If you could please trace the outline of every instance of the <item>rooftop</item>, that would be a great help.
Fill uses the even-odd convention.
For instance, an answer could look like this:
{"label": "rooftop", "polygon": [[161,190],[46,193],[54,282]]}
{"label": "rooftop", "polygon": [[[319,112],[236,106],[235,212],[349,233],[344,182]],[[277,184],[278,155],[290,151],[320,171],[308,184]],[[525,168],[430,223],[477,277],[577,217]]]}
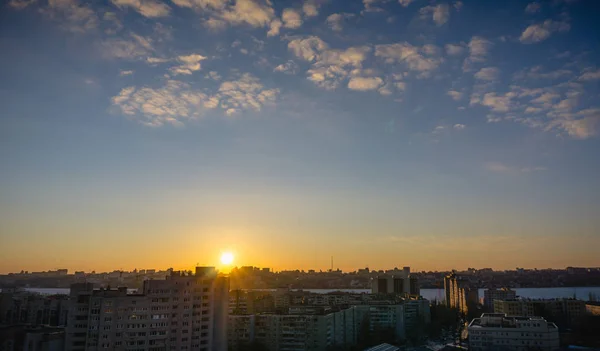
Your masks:
{"label": "rooftop", "polygon": [[398,351],[399,349],[398,347],[385,343],[363,350],[366,351]]}

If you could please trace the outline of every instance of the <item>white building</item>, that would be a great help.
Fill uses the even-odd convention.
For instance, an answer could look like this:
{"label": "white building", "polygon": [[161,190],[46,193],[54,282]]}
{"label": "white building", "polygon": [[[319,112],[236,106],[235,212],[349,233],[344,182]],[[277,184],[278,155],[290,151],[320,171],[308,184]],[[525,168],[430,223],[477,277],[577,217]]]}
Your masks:
{"label": "white building", "polygon": [[403,267],[403,270],[396,269],[388,271],[384,274],[378,276],[371,281],[371,290],[373,294],[404,294],[419,295],[420,291],[417,278],[415,276],[411,276],[410,271],[410,267]]}
{"label": "white building", "polygon": [[557,326],[540,317],[509,317],[505,314],[493,313],[483,313],[480,318],[476,318],[472,320],[468,327],[469,341],[469,350],[474,351],[484,351],[503,350],[524,351],[533,349],[543,351],[553,351],[559,349],[559,332]]}
{"label": "white building", "polygon": [[147,351],[170,350],[194,350],[215,351],[227,350],[226,332],[229,283],[227,277],[218,276],[214,267],[196,267],[196,274],[173,272],[164,280],[145,280],[142,294],[127,294],[127,288],[94,290],[90,283],[74,284],[71,289],[71,299],[66,334],[66,350],[77,351],[106,349],[117,350],[142,350]]}

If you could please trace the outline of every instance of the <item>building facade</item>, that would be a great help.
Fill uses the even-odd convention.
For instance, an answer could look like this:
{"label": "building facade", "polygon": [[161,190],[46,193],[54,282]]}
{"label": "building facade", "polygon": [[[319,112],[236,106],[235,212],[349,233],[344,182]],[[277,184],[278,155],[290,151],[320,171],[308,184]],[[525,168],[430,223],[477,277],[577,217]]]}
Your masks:
{"label": "building facade", "polygon": [[462,314],[466,315],[470,310],[479,303],[478,289],[472,286],[469,280],[465,277],[459,276],[453,273],[444,278],[445,301],[447,306],[458,309]]}
{"label": "building facade", "polygon": [[559,349],[559,331],[556,325],[547,321],[540,317],[509,317],[505,314],[491,313],[483,313],[480,318],[474,318],[468,326],[469,344],[469,350],[474,351],[491,351],[498,350],[525,351],[529,350],[552,351]]}
{"label": "building facade", "polygon": [[529,316],[539,316],[550,317],[554,320],[560,320],[568,323],[572,323],[582,316],[586,314],[586,306],[585,301],[573,299],[511,299],[509,300],[494,300],[494,313],[502,313],[510,315]]}
{"label": "building facade", "polygon": [[411,276],[410,271],[410,267],[403,267],[402,270],[395,269],[387,272],[372,279],[371,284],[371,290],[373,294],[399,294],[420,295],[420,290],[417,278],[415,276]]}
{"label": "building facade", "polygon": [[197,267],[195,274],[188,272],[173,272],[164,280],[146,280],[141,294],[128,294],[126,288],[94,290],[92,285],[88,283],[74,284],[71,288],[71,294],[65,344],[65,350],[96,350],[100,349],[153,351],[166,350],[227,350],[227,324],[229,283],[227,277],[218,276],[214,267]]}
{"label": "building facade", "polygon": [[484,307],[489,311],[494,311],[494,300],[499,300],[516,299],[516,291],[509,288],[502,288],[500,289],[488,289],[484,290]]}

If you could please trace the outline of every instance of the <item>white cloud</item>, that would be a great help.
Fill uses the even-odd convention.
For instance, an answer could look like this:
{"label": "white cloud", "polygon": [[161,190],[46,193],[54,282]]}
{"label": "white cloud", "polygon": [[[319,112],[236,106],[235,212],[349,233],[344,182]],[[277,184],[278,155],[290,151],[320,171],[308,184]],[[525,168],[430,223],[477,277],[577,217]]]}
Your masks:
{"label": "white cloud", "polygon": [[97,28],[99,21],[98,17],[92,9],[86,5],[82,5],[78,0],[48,0],[48,6],[39,10],[40,12],[56,22],[60,23],[62,29],[75,33],[83,33]]}
{"label": "white cloud", "polygon": [[463,65],[463,70],[467,71],[471,70],[474,63],[478,63],[485,62],[490,50],[493,46],[493,43],[481,37],[473,36],[468,45],[469,51],[469,56],[464,60]]}
{"label": "white cloud", "polygon": [[446,44],[445,47],[446,53],[450,56],[458,56],[463,54],[465,50],[465,49],[464,45],[460,44]]}
{"label": "white cloud", "polygon": [[276,99],[279,93],[279,89],[265,89],[258,79],[249,73],[244,73],[239,79],[226,81],[221,84],[215,98],[219,99],[221,107],[228,116],[239,112],[242,110],[249,110],[260,111],[264,105],[273,103]]}
{"label": "white cloud", "polygon": [[154,0],[111,0],[111,2],[120,8],[128,7],[132,8],[143,16],[150,18],[163,17],[168,15],[170,11],[170,7],[164,3],[160,1]]}
{"label": "white cloud", "polygon": [[451,90],[447,92],[447,96],[448,94],[452,99],[456,101],[460,101],[463,97],[464,94],[461,92],[453,90]]}
{"label": "white cloud", "polygon": [[267,34],[268,37],[273,36],[279,35],[280,31],[281,26],[282,28],[283,23],[278,19],[274,19],[270,24],[270,28]]}
{"label": "white cloud", "polygon": [[570,26],[567,22],[548,20],[542,22],[544,23],[531,25],[524,30],[519,39],[521,43],[528,44],[538,43],[547,39],[555,32],[562,32],[569,31]]}
{"label": "white cloud", "polygon": [[312,61],[318,59],[320,53],[327,49],[328,45],[323,41],[319,38],[315,36],[312,36],[307,38],[301,39],[294,39],[288,43],[288,49],[294,53],[294,55],[307,61]]}
{"label": "white cloud", "polygon": [[298,69],[298,65],[293,61],[289,59],[286,63],[276,66],[273,71],[276,72],[280,72],[288,74],[296,74]]}
{"label": "white cloud", "polygon": [[220,17],[229,23],[234,24],[247,24],[254,27],[266,27],[270,24],[274,16],[274,11],[269,0],[237,0],[234,6],[227,9],[221,13]]}
{"label": "white cloud", "polygon": [[121,70],[119,73],[120,76],[126,76],[131,75],[135,72],[132,70]]}
{"label": "white cloud", "polygon": [[383,80],[378,77],[354,77],[349,80],[348,84],[348,88],[352,90],[364,91],[373,90],[377,89],[383,85]]}
{"label": "white cloud", "polygon": [[157,64],[164,63],[171,61],[171,59],[161,58],[152,57],[148,57],[146,60],[147,63],[153,65]]}
{"label": "white cloud", "polygon": [[531,14],[539,12],[541,8],[541,6],[540,4],[536,2],[531,2],[533,3],[530,3],[526,6],[525,11],[526,13],[530,13]]}
{"label": "white cloud", "polygon": [[181,74],[188,75],[194,74],[192,73],[201,69],[201,61],[206,59],[207,57],[197,54],[191,54],[189,55],[177,56],[177,61],[181,63],[180,65],[172,67],[168,70],[175,75]]}
{"label": "white cloud", "polygon": [[182,121],[199,116],[206,107],[204,104],[207,100],[207,95],[203,93],[192,90],[189,85],[183,82],[173,80],[169,80],[163,87],[156,89],[147,87],[141,88],[137,88],[132,86],[122,89],[118,95],[112,98],[112,104],[122,112],[126,117],[136,120],[144,125],[156,127],[166,124],[181,125]]}
{"label": "white cloud", "polygon": [[294,9],[288,8],[287,8],[283,10],[282,17],[283,25],[285,28],[294,29],[300,28],[303,22],[302,19],[300,12]]}
{"label": "white cloud", "polygon": [[207,10],[211,9],[215,10],[224,9],[228,1],[229,0],[171,0],[174,4],[180,7],[192,8],[198,10]]}
{"label": "white cloud", "polygon": [[412,3],[416,1],[417,0],[398,0],[398,1],[403,7],[407,7]]}
{"label": "white cloud", "polygon": [[306,17],[314,17],[318,15],[319,13],[320,2],[316,0],[309,0],[305,1],[302,7],[303,12]]}
{"label": "white cloud", "polygon": [[205,76],[205,78],[210,79],[216,81],[220,81],[222,77],[221,76],[218,72],[214,71],[209,71]]}
{"label": "white cloud", "polygon": [[154,50],[152,46],[151,39],[137,35],[138,34],[130,33],[130,39],[116,38],[111,38],[106,40],[101,43],[102,54],[108,58],[129,59],[131,60],[138,59],[149,54]]}
{"label": "white cloud", "polygon": [[326,22],[332,30],[337,31],[342,31],[343,27],[343,21],[350,18],[354,17],[354,15],[349,13],[337,13],[330,15],[326,20]]}
{"label": "white cloud", "polygon": [[587,69],[579,78],[579,80],[584,81],[600,80],[600,69],[595,70],[591,69]]}
{"label": "white cloud", "polygon": [[12,8],[17,10],[21,10],[37,2],[37,0],[11,0],[8,2],[8,6]]}
{"label": "white cloud", "polygon": [[483,68],[475,74],[475,78],[479,79],[480,80],[492,81],[498,78],[500,72],[498,68],[494,67],[485,67],[487,68]]}
{"label": "white cloud", "polygon": [[570,115],[551,121],[546,128],[547,131],[557,128],[565,131],[570,136],[577,139],[586,139],[591,137],[597,135],[597,128],[600,123],[600,111],[596,109],[580,111],[577,115]]}
{"label": "white cloud", "polygon": [[483,97],[483,99],[478,103],[489,108],[494,112],[508,112],[514,107],[512,99],[517,95],[511,92],[507,93],[503,95],[499,95],[493,92],[491,93],[486,93]]}
{"label": "white cloud", "polygon": [[456,124],[452,127],[456,130],[464,130],[466,127],[466,125],[462,124]]}
{"label": "white cloud", "polygon": [[432,20],[436,23],[437,26],[440,26],[444,24],[449,20],[450,14],[450,8],[448,4],[439,4],[435,6],[428,6],[421,9],[420,13],[423,18],[425,18],[431,15]]}
{"label": "white cloud", "polygon": [[377,45],[375,49],[375,56],[385,59],[385,63],[396,63],[394,62],[405,63],[409,70],[420,72],[426,75],[437,69],[441,62],[441,58],[433,53],[433,51],[430,46],[418,47],[405,42],[405,43],[388,44],[382,45]]}

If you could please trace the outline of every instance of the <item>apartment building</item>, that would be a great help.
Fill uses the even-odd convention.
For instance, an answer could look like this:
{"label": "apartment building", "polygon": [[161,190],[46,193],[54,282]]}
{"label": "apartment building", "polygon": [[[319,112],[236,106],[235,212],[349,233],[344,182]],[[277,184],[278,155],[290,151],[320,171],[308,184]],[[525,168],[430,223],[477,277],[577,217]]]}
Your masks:
{"label": "apartment building", "polygon": [[493,311],[494,305],[494,300],[508,300],[516,298],[516,291],[509,288],[503,288],[499,289],[488,289],[484,290],[484,305],[488,311]]}
{"label": "apartment building", "polygon": [[580,317],[586,314],[586,306],[585,301],[573,299],[509,299],[505,300],[495,300],[493,304],[494,308],[494,313],[504,313],[510,315],[529,316],[550,316],[558,320],[563,320],[569,323],[575,322]]}
{"label": "apartment building", "polygon": [[469,344],[469,350],[474,351],[489,351],[500,350],[523,351],[531,350],[548,351],[553,351],[559,349],[559,331],[556,325],[547,321],[540,317],[510,317],[502,313],[483,313],[480,318],[474,318],[468,326]]}
{"label": "apartment building", "polygon": [[227,350],[227,326],[229,279],[218,275],[214,267],[197,267],[195,274],[188,272],[173,272],[163,280],[148,280],[144,282],[143,291],[139,294],[128,294],[126,288],[110,289],[95,289],[88,283],[72,284],[68,321],[66,333],[66,350],[96,350],[100,349],[152,351],[167,350]]}
{"label": "apartment building", "polygon": [[415,276],[411,276],[410,271],[410,267],[403,267],[403,270],[396,269],[388,271],[384,274],[378,276],[371,281],[371,290],[373,294],[401,294],[420,295],[420,290],[418,280]]}
{"label": "apartment building", "polygon": [[466,315],[469,311],[469,309],[477,305],[479,301],[478,291],[477,287],[473,287],[467,277],[460,276],[453,273],[444,278],[444,285],[446,302],[447,306],[458,309],[461,313]]}

